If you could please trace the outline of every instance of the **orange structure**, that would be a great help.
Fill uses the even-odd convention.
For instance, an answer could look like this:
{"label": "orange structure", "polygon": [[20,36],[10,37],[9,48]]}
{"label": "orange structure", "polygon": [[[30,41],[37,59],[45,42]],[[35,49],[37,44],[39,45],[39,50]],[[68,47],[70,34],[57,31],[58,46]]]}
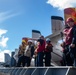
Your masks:
{"label": "orange structure", "polygon": [[65,10],[64,8],[64,13],[65,23],[66,25],[66,20],[68,17],[72,17],[75,22],[76,25],[76,8],[66,8]]}

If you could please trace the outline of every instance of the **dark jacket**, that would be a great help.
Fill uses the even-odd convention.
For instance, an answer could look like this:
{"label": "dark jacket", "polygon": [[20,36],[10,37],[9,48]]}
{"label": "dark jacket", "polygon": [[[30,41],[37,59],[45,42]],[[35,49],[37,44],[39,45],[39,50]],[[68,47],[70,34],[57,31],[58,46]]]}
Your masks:
{"label": "dark jacket", "polygon": [[45,40],[41,39],[38,39],[37,42],[41,42],[40,43],[37,48],[37,52],[44,52],[45,48]]}
{"label": "dark jacket", "polygon": [[33,45],[31,48],[31,58],[33,55],[35,50]]}
{"label": "dark jacket", "polygon": [[76,26],[75,24],[72,30],[73,36],[72,40],[72,44],[75,44],[76,46]]}

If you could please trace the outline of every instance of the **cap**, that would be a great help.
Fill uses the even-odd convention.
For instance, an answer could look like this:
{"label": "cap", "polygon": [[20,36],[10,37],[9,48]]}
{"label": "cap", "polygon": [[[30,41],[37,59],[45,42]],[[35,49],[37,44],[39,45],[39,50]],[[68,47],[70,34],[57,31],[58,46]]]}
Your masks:
{"label": "cap", "polygon": [[44,36],[42,35],[38,38],[40,39],[44,39]]}
{"label": "cap", "polygon": [[32,43],[32,40],[29,40],[27,41]]}
{"label": "cap", "polygon": [[47,43],[52,41],[48,38],[46,40]]}
{"label": "cap", "polygon": [[69,17],[69,19],[68,17],[66,21],[67,23],[70,22],[74,22],[73,18]]}

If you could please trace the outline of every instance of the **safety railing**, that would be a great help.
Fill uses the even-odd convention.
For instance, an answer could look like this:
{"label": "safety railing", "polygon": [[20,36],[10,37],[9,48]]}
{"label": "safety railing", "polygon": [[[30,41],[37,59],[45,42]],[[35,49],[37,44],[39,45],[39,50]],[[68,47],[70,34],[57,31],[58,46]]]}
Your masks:
{"label": "safety railing", "polygon": [[30,67],[32,68],[28,67],[13,67],[11,68],[0,68],[0,75],[2,74],[3,75],[76,75],[76,68],[70,67]]}

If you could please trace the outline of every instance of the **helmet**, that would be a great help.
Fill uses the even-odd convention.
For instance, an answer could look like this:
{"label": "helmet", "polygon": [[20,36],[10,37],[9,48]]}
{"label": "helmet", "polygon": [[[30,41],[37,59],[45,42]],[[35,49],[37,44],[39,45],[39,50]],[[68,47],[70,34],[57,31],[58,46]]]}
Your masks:
{"label": "helmet", "polygon": [[67,23],[70,22],[74,22],[73,18],[69,17],[69,19],[68,17],[66,21]]}
{"label": "helmet", "polygon": [[48,37],[46,40],[47,43],[51,42],[51,41]]}

